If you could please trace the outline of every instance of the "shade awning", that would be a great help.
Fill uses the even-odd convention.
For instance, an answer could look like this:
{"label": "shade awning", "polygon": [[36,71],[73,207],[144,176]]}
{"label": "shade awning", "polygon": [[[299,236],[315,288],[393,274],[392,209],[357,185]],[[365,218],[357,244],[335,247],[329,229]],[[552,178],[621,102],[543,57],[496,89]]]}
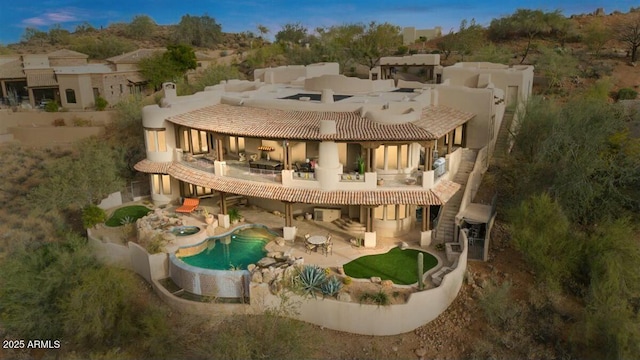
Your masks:
{"label": "shade awning", "polygon": [[147,82],[148,81],[139,74],[131,74],[126,76],[127,81],[128,81],[134,84],[138,84]]}
{"label": "shade awning", "polygon": [[480,204],[476,203],[470,203],[457,217],[461,220],[472,223],[489,223],[492,216],[492,207],[489,205]]}

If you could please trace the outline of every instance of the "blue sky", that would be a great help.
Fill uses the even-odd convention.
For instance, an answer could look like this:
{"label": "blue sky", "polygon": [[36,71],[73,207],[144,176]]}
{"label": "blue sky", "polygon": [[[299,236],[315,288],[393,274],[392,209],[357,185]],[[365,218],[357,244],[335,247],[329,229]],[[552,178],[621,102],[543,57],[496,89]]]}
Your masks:
{"label": "blue sky", "polygon": [[322,0],[315,1],[269,0],[102,0],[36,0],[32,1],[0,0],[0,44],[7,44],[19,41],[26,27],[34,27],[44,31],[54,24],[60,24],[64,29],[73,30],[77,24],[87,21],[95,27],[106,26],[115,22],[129,22],[135,15],[144,14],[149,15],[159,24],[177,24],[183,14],[200,15],[207,14],[217,20],[225,32],[256,31],[256,25],[263,24],[271,30],[271,38],[284,24],[299,22],[311,29],[321,26],[339,25],[346,23],[375,21],[392,23],[401,26],[413,26],[420,28],[442,27],[444,32],[457,28],[461,20],[475,18],[477,23],[486,26],[494,18],[513,13],[515,9],[524,7],[549,11],[559,9],[566,15],[593,12],[596,8],[603,7],[607,13],[617,10],[627,12],[631,6],[639,6],[638,0],[557,0],[553,1],[547,0],[496,0],[490,1],[452,0]]}

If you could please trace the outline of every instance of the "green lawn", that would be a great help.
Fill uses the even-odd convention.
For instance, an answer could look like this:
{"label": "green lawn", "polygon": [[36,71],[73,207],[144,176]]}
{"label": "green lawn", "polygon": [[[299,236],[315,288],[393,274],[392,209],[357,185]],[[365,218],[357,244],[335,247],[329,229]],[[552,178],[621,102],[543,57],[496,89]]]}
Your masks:
{"label": "green lawn", "polygon": [[117,227],[122,225],[121,220],[127,217],[129,217],[134,221],[148,214],[151,210],[145,206],[137,205],[131,205],[133,206],[128,206],[117,209],[109,219],[104,223],[108,226],[113,227]]}
{"label": "green lawn", "polygon": [[[352,261],[344,265],[344,270],[346,274],[354,278],[368,278],[376,276],[384,280],[392,280],[395,284],[406,285],[417,283],[417,256],[420,251],[411,249],[402,250],[396,247],[384,254],[363,256]],[[437,260],[433,255],[423,252],[423,271],[425,272],[437,265]]]}

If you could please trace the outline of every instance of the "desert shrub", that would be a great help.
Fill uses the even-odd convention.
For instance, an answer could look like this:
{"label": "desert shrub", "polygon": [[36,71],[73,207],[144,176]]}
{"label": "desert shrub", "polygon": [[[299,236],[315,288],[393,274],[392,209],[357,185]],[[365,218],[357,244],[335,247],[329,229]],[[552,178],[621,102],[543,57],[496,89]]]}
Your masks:
{"label": "desert shrub", "polygon": [[380,306],[386,306],[390,304],[390,300],[388,294],[382,290],[378,290],[380,291],[374,293],[368,292],[362,293],[359,297],[359,303],[368,302],[372,302]]}
{"label": "desert shrub", "polygon": [[103,111],[108,105],[108,101],[102,97],[101,96],[97,96],[95,99],[95,106],[96,110],[101,111]]}
{"label": "desert shrub", "polygon": [[623,88],[618,91],[617,95],[617,99],[620,100],[632,100],[637,98],[638,93],[636,90],[629,88]]}
{"label": "desert shrub", "polygon": [[59,111],[59,107],[58,103],[54,101],[50,101],[45,105],[44,110],[47,112],[57,112]]}
{"label": "desert shrub", "polygon": [[91,121],[90,120],[78,117],[74,117],[72,120],[72,122],[73,126],[78,127],[86,127],[91,125]]}
{"label": "desert shrub", "polygon": [[484,290],[480,299],[479,304],[488,322],[494,326],[505,329],[509,327],[510,323],[520,315],[522,308],[515,303],[510,294],[511,286],[511,282],[504,282],[499,286],[490,283]]}
{"label": "desert shrub", "polygon": [[62,118],[58,118],[53,120],[52,125],[55,127],[66,126],[65,120]]}
{"label": "desert shrub", "polygon": [[104,210],[96,205],[91,204],[85,207],[82,212],[82,218],[83,226],[88,229],[100,223],[106,222],[106,214]]}
{"label": "desert shrub", "polygon": [[224,50],[220,52],[220,57],[224,57],[228,56],[228,52],[225,50]]}
{"label": "desert shrub", "polygon": [[346,285],[350,285],[352,282],[353,281],[351,277],[347,276],[346,275],[343,279],[343,284]]}

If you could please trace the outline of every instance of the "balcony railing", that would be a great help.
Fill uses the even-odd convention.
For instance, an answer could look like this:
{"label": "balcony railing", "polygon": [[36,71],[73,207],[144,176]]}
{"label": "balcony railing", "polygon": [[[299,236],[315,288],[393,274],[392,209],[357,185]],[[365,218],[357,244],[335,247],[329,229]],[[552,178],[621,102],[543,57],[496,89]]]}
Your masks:
{"label": "balcony railing", "polygon": [[203,157],[183,156],[182,162],[188,166],[204,171],[211,173],[215,173],[215,168],[214,161],[212,161]]}
{"label": "balcony railing", "polygon": [[316,177],[315,172],[293,172],[293,180],[317,180]]}
{"label": "balcony railing", "polygon": [[338,174],[340,183],[341,182],[365,182],[365,178],[364,174],[354,173],[349,173],[347,174]]}

